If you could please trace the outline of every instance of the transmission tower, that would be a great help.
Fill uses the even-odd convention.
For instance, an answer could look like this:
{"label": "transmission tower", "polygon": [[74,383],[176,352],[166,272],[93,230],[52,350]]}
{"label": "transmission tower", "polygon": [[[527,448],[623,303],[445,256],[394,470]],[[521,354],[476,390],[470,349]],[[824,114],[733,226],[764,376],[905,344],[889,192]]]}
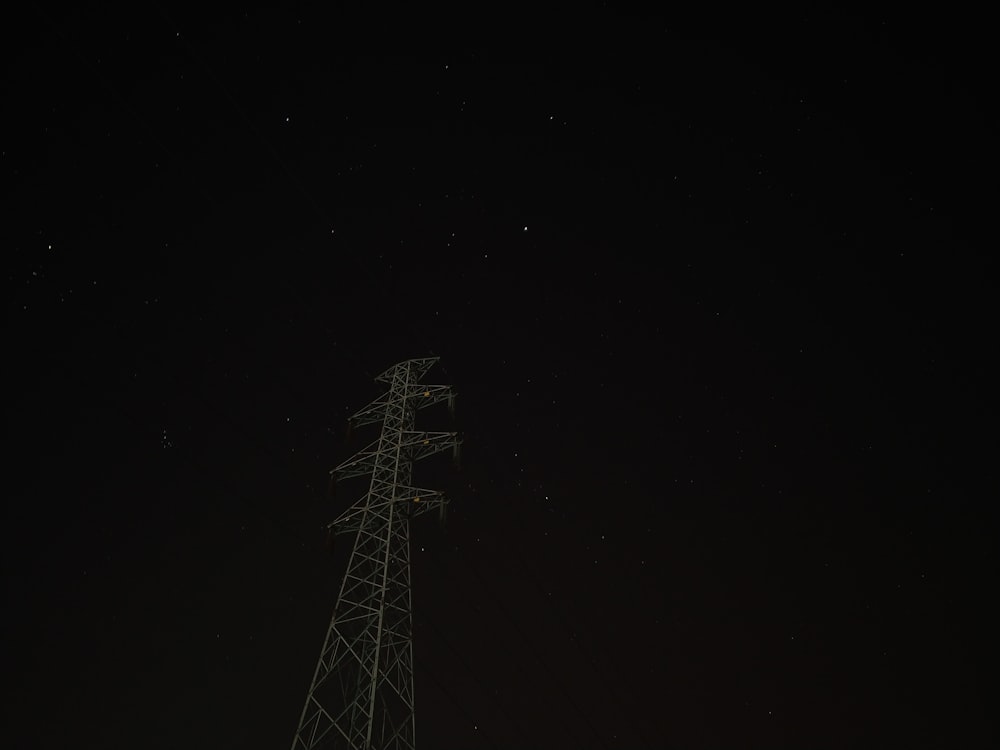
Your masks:
{"label": "transmission tower", "polygon": [[443,515],[447,502],[443,493],[413,486],[411,476],[414,462],[451,447],[457,460],[461,441],[455,432],[423,432],[414,430],[416,410],[445,401],[453,412],[455,395],[450,386],[420,384],[420,380],[439,358],[435,357],[401,361],[374,379],[388,384],[388,392],[350,417],[349,426],[356,427],[381,421],[382,427],[379,438],[331,471],[331,483],[358,476],[371,476],[367,494],[327,526],[329,534],[355,533],[355,542],[291,749],[340,748],[355,750],[414,749],[415,728],[410,570],[409,520],[436,508]]}

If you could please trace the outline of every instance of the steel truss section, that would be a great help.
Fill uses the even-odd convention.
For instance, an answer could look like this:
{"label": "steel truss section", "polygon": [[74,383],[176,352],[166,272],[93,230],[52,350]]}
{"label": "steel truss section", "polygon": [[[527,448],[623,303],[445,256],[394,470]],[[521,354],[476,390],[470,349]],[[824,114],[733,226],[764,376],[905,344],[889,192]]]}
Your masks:
{"label": "steel truss section", "polygon": [[291,750],[313,750],[321,748],[414,750],[415,722],[413,691],[412,604],[410,586],[409,519],[433,509],[443,510],[448,501],[441,492],[413,486],[411,479],[414,462],[450,447],[457,454],[461,441],[456,432],[422,432],[413,430],[416,410],[445,401],[453,408],[455,395],[449,386],[419,384],[419,380],[437,362],[437,357],[402,361],[379,375],[375,380],[389,384],[389,392],[354,414],[350,420],[356,426],[382,421],[381,437],[330,472],[336,481],[363,475],[370,476],[368,492],[327,527],[336,534],[355,533],[355,541]]}

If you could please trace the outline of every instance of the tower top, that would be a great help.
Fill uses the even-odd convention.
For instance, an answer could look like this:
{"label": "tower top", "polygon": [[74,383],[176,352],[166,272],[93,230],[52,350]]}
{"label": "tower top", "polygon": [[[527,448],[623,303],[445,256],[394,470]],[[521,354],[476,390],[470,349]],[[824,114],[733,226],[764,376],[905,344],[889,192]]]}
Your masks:
{"label": "tower top", "polygon": [[376,382],[380,382],[391,383],[397,370],[401,368],[412,368],[415,372],[417,380],[423,376],[440,358],[435,356],[427,358],[418,358],[406,360],[393,365],[374,378]]}

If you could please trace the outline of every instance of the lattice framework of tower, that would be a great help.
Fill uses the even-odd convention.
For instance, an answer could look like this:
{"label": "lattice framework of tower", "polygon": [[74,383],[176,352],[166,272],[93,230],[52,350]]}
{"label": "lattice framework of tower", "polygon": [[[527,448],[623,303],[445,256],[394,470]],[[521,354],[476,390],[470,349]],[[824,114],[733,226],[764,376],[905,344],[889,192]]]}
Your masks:
{"label": "lattice framework of tower", "polygon": [[457,432],[430,432],[414,430],[416,411],[445,401],[453,412],[455,393],[449,385],[426,385],[419,382],[437,361],[437,357],[405,360],[385,370],[374,380],[388,384],[387,392],[350,417],[352,428],[382,422],[380,437],[331,471],[331,483],[359,476],[371,477],[366,494],[326,527],[333,534],[355,533],[355,541],[291,749],[314,750],[321,748],[414,750],[415,728],[409,521],[414,517],[436,509],[443,515],[448,499],[439,491],[417,487],[411,483],[414,462],[451,448],[457,461],[461,441]]}

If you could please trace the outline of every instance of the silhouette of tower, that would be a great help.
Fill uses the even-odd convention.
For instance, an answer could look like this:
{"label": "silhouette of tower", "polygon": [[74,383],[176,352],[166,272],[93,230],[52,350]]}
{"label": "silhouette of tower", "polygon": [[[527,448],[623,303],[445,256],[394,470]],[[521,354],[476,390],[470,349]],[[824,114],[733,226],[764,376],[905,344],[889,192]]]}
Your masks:
{"label": "silhouette of tower", "polygon": [[326,527],[331,534],[355,533],[355,542],[292,745],[292,750],[311,750],[315,748],[414,749],[415,739],[409,524],[412,517],[436,509],[443,515],[447,500],[441,492],[412,486],[412,468],[416,461],[451,447],[457,460],[460,440],[456,432],[424,432],[413,429],[417,410],[445,401],[453,411],[455,395],[450,386],[420,384],[420,380],[439,358],[435,357],[402,361],[376,377],[376,381],[388,384],[388,392],[353,415],[348,424],[354,428],[380,421],[382,426],[379,438],[331,471],[332,482],[364,475],[371,478],[365,495]]}

